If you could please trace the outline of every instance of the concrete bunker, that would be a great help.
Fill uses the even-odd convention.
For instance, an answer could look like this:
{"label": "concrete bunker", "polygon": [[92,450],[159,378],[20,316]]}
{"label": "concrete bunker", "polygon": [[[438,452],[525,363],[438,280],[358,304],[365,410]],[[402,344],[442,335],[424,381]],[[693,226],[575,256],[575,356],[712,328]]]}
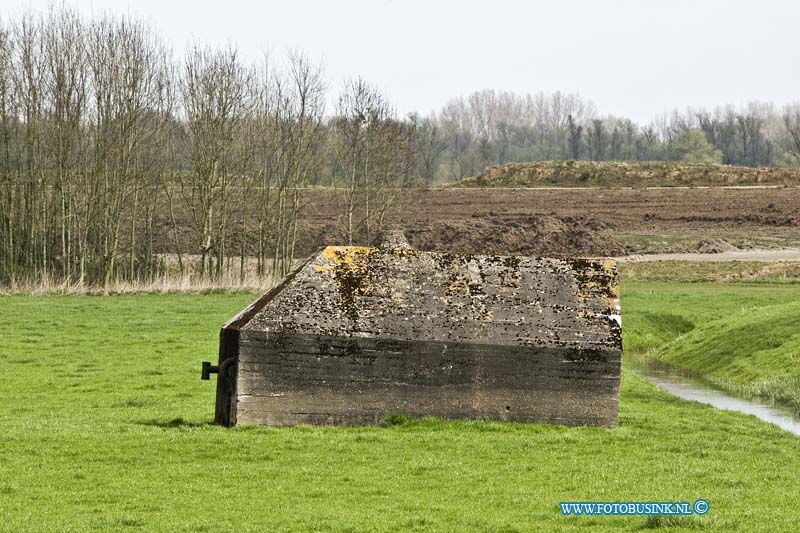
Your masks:
{"label": "concrete bunker", "polygon": [[329,246],[320,251],[221,328],[218,365],[203,362],[203,378],[218,372],[215,421],[221,425],[371,424],[394,411],[419,416],[549,422],[567,425],[617,425],[622,340],[616,264],[609,260],[492,256],[420,251],[410,248],[401,235],[393,234],[379,247]]}

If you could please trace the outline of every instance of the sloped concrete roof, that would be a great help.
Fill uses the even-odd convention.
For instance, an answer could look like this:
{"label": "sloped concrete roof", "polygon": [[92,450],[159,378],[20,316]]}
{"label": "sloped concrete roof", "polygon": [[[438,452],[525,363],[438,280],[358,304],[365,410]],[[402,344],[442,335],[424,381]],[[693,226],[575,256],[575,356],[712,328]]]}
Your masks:
{"label": "sloped concrete roof", "polygon": [[516,346],[560,347],[584,350],[622,349],[616,265],[612,260],[558,259],[426,252],[410,249],[405,242],[389,240],[388,244],[378,247],[329,246],[321,251],[234,320],[242,330],[347,337],[368,337]]}

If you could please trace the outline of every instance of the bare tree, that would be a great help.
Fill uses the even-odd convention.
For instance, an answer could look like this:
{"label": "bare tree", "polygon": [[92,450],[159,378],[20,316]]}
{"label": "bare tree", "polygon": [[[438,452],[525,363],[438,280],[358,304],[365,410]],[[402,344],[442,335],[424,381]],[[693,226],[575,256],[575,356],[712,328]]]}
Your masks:
{"label": "bare tree", "polygon": [[337,143],[334,156],[338,182],[345,187],[344,216],[346,221],[344,231],[347,242],[351,245],[359,232],[363,232],[368,242],[373,237],[375,226],[380,229],[387,209],[394,200],[413,159],[409,155],[413,142],[413,130],[397,120],[394,111],[376,88],[360,78],[347,83],[338,103],[337,116],[334,121]]}
{"label": "bare tree", "polygon": [[17,221],[21,214],[22,207],[20,203],[23,194],[15,178],[17,172],[16,159],[12,153],[18,130],[18,111],[11,81],[13,69],[13,43],[7,29],[0,25],[0,249],[4,260],[0,266],[0,272],[3,278],[13,284],[17,276],[17,265],[21,248],[20,241],[21,237]]}
{"label": "bare tree", "polygon": [[[127,243],[129,249],[125,275],[129,280],[137,277],[137,264],[144,262],[145,270],[152,272],[149,264],[152,259],[152,221],[156,207],[154,201],[160,186],[159,176],[163,171],[164,155],[161,151],[162,133],[169,120],[172,105],[170,72],[164,49],[152,33],[142,23],[122,18],[104,18],[91,24],[87,39],[93,101],[91,108],[92,141],[94,145],[90,187],[97,197],[90,211],[89,221],[94,223],[83,236],[84,246],[88,245],[89,231],[100,258],[103,283],[108,285],[115,276],[123,218],[118,215],[129,210]],[[138,251],[137,221],[144,221],[145,238],[144,253]],[[144,208],[144,217],[139,211]]]}
{"label": "bare tree", "polygon": [[302,191],[312,176],[319,171],[322,158],[321,148],[323,131],[324,99],[325,86],[322,77],[321,67],[314,65],[302,54],[295,52],[290,55],[285,72],[274,77],[275,101],[272,118],[274,145],[275,149],[273,173],[278,186],[276,193],[273,274],[282,278],[290,269],[294,258],[301,204]]}
{"label": "bare tree", "polygon": [[229,189],[235,144],[240,133],[243,115],[251,103],[247,91],[250,73],[240,61],[237,50],[232,47],[219,50],[214,50],[194,44],[188,51],[184,61],[181,88],[182,101],[188,128],[191,159],[193,165],[187,202],[195,223],[200,229],[201,236],[199,272],[203,275],[221,275],[225,253],[225,236],[228,212]]}
{"label": "bare tree", "polygon": [[782,117],[784,125],[789,136],[786,146],[787,150],[797,161],[800,165],[800,103],[795,103],[786,106],[783,111]]}
{"label": "bare tree", "polygon": [[608,142],[607,135],[603,120],[599,119],[594,119],[591,123],[591,127],[587,132],[587,144],[590,154],[590,159],[597,161],[601,161],[605,159],[605,150]]}
{"label": "bare tree", "polygon": [[45,171],[43,125],[44,59],[43,20],[27,12],[16,23],[11,31],[13,57],[12,88],[22,130],[19,135],[17,147],[11,154],[18,169],[16,181],[24,196],[24,210],[16,213],[16,225],[19,229],[19,237],[16,241],[21,265],[34,279],[46,279],[54,275],[52,236],[50,229],[55,218],[51,202],[49,173]]}
{"label": "bare tree", "polygon": [[446,142],[443,137],[434,117],[421,117],[413,112],[408,118],[411,127],[414,133],[414,151],[416,155],[416,174],[422,184],[429,186],[433,183],[442,155],[446,148]]}
{"label": "bare tree", "polygon": [[571,114],[568,117],[567,123],[569,139],[569,148],[572,159],[578,160],[580,156],[582,133],[583,127],[576,124]]}
{"label": "bare tree", "polygon": [[[85,197],[81,198],[80,168],[84,162],[82,158],[85,152],[81,146],[84,141],[82,126],[85,119],[87,96],[87,72],[83,42],[84,28],[76,12],[64,9],[59,11],[51,10],[43,27],[44,49],[44,104],[49,167],[55,179],[54,184],[59,206],[59,232],[61,269],[67,281],[72,281],[75,263],[79,262],[80,248],[76,248],[74,239],[78,224],[83,224],[86,219],[89,200]],[[79,282],[83,280],[84,272],[80,272]]]}

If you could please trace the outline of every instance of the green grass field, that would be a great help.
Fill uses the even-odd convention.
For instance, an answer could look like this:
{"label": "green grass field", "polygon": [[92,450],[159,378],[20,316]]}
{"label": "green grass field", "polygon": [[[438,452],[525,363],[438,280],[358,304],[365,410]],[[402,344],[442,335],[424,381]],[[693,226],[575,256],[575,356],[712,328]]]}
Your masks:
{"label": "green grass field", "polygon": [[[0,529],[10,531],[160,530],[185,531],[396,530],[487,530],[494,531],[721,528],[758,531],[795,530],[797,521],[796,500],[800,490],[800,439],[756,419],[674,399],[630,372],[624,371],[618,429],[568,428],[538,424],[418,420],[389,427],[221,428],[213,425],[214,383],[199,380],[200,360],[215,360],[218,326],[252,299],[248,294],[212,294],[206,295],[0,296],[0,360],[3,406],[0,418]],[[800,285],[688,284],[637,281],[623,284],[625,347],[643,353],[705,323],[740,310],[792,302],[800,293]],[[648,520],[642,517],[562,517],[559,500],[689,500],[707,498],[712,508],[706,517],[677,520]]]}

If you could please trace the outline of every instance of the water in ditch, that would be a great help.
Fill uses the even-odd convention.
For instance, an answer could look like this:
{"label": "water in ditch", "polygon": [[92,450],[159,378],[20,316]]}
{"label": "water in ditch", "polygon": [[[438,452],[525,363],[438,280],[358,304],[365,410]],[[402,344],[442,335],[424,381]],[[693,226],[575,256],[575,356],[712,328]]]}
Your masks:
{"label": "water in ditch", "polygon": [[750,400],[737,397],[722,391],[700,380],[639,357],[631,357],[627,366],[640,375],[665,391],[677,397],[710,405],[719,409],[733,411],[755,416],[794,434],[800,436],[800,417],[791,410],[756,400]]}

